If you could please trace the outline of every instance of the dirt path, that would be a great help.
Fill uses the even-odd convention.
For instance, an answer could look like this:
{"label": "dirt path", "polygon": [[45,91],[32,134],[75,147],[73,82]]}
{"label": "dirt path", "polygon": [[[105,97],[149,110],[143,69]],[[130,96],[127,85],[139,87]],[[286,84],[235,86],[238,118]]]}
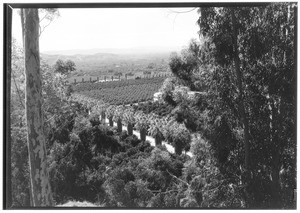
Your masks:
{"label": "dirt path", "polygon": [[[165,145],[167,149],[170,153],[174,153],[175,151],[174,147],[173,146],[169,144],[164,141],[162,141],[162,145]],[[146,137],[146,141],[150,141],[149,142],[151,146],[155,146],[155,139],[152,137],[147,135]],[[139,140],[140,138],[140,133],[137,131],[133,130],[133,134],[137,136],[138,138]],[[126,130],[127,132],[127,127],[123,125],[122,126],[122,130]],[[192,153],[190,152],[186,152],[186,154],[190,156],[191,157],[192,157]],[[109,122],[109,121],[106,117],[106,122],[104,123],[108,124]],[[115,122],[112,124],[115,126],[117,126],[117,123]]]}

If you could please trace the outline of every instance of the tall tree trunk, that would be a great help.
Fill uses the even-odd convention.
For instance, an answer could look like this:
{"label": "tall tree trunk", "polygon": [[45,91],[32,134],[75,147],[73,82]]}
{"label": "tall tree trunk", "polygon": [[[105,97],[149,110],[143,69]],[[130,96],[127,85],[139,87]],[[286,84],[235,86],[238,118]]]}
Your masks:
{"label": "tall tree trunk", "polygon": [[[21,22],[22,34],[23,50],[25,50],[25,43],[24,39],[25,33],[25,23],[24,14],[24,10],[22,9],[20,10]],[[32,196],[32,193],[29,193],[30,199],[30,205],[33,206],[33,203],[32,198],[33,200]],[[30,187],[32,187],[31,185],[31,181],[29,184],[30,184]],[[25,109],[27,108],[25,107],[24,107]],[[24,53],[25,55],[25,52]],[[24,71],[25,73],[25,70]]]}
{"label": "tall tree trunk", "polygon": [[8,209],[12,207],[13,200],[12,197],[12,166],[11,162],[12,150],[11,126],[10,120],[11,112],[11,83],[12,65],[11,67],[12,45],[11,37],[12,31],[12,9],[7,4],[4,8],[4,19],[7,26],[5,36],[6,34],[7,42],[3,45],[5,49],[4,59],[3,61],[6,66],[7,71],[3,74],[5,75],[7,84],[5,85],[6,95],[4,95],[5,99],[4,115],[6,122],[7,126],[4,126],[4,131],[3,131],[5,139],[4,148],[3,153],[6,160],[6,167],[4,171],[6,175],[5,179],[6,184],[3,186],[4,192],[4,200],[3,198],[4,203],[3,207]]}
{"label": "tall tree trunk", "polygon": [[276,146],[275,144],[279,142],[275,138],[273,142],[275,143],[273,147],[272,160],[271,169],[272,169],[271,173],[272,177],[272,208],[276,208],[278,209],[282,207],[280,195],[281,188],[280,185],[279,175],[280,171],[280,164],[279,160],[280,154],[278,148],[277,144]]}
{"label": "tall tree trunk", "polygon": [[20,13],[21,17],[21,22],[22,32],[22,36],[23,48],[24,50],[25,41],[24,43],[25,29],[24,30],[25,26],[24,15],[24,11],[22,8],[20,12],[22,13]]}
{"label": "tall tree trunk", "polygon": [[249,207],[250,201],[249,193],[248,193],[250,177],[250,153],[249,132],[249,125],[245,110],[244,103],[243,91],[242,82],[242,76],[240,68],[240,61],[238,52],[237,39],[237,26],[235,14],[233,8],[231,8],[232,27],[233,29],[232,39],[233,43],[234,65],[236,73],[239,93],[238,95],[239,107],[239,112],[241,117],[241,121],[243,125],[244,131],[244,141],[245,157],[244,161],[245,161],[245,174],[246,196],[246,207],[250,208]]}
{"label": "tall tree trunk", "polygon": [[38,9],[23,9],[24,27],[23,25],[24,33],[24,37],[25,69],[26,93],[25,97],[26,113],[27,129],[28,133],[27,136],[29,159],[30,178],[31,188],[31,194],[33,206],[49,206],[53,205],[49,177],[47,169],[46,152],[44,129],[44,123],[42,111],[42,86],[40,69],[39,46],[39,24]]}
{"label": "tall tree trunk", "polygon": [[280,143],[278,135],[279,129],[278,123],[281,123],[278,114],[277,110],[275,107],[274,100],[269,100],[269,105],[270,115],[269,120],[270,118],[270,146],[272,159],[271,166],[272,186],[272,207],[275,208],[281,208],[280,189],[280,185],[279,174],[281,165],[280,164],[280,153],[281,149],[279,143]]}

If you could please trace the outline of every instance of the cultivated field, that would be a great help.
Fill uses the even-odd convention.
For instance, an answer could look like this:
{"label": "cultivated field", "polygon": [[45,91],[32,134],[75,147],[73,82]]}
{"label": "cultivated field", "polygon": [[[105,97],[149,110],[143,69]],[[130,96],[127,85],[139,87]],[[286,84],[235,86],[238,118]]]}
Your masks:
{"label": "cultivated field", "polygon": [[133,79],[121,81],[117,81],[97,82],[96,83],[90,82],[82,83],[73,85],[74,92],[85,96],[91,98],[99,100],[103,100],[104,102],[109,103],[114,105],[127,104],[147,101],[153,99],[154,93],[158,91],[164,81],[165,77],[154,77],[156,78]]}

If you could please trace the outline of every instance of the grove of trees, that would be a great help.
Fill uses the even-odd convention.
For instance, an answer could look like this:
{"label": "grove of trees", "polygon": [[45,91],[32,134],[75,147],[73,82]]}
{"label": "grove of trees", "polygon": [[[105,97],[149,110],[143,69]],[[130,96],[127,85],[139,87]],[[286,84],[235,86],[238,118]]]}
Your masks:
{"label": "grove of trees", "polygon": [[[201,7],[198,11],[199,41],[195,39],[179,54],[170,55],[169,66],[174,76],[165,80],[161,85],[161,79],[144,79],[120,82],[79,84],[74,86],[75,92],[81,91],[81,95],[74,93],[67,81],[67,75],[76,69],[74,62],[59,60],[53,68],[39,58],[39,18],[37,9],[21,9],[24,38],[24,45],[20,48],[13,39],[12,46],[12,73],[10,109],[11,137],[11,204],[10,208],[52,206],[65,203],[71,200],[91,202],[99,207],[114,208],[227,208],[270,209],[296,209],[295,195],[296,183],[296,54],[296,31],[297,3],[270,3],[262,6],[244,7]],[[135,106],[113,105],[102,98],[100,92],[110,89],[122,94],[117,86],[141,88],[142,81],[158,81],[153,83],[161,93],[157,103],[148,102]],[[174,153],[170,153],[162,143],[162,139],[174,147]],[[156,139],[154,148],[146,139],[146,133]],[[141,135],[140,140],[132,133],[137,129]],[[127,131],[122,131],[122,124],[128,126]],[[109,125],[104,123],[105,118],[109,118]],[[113,127],[113,122],[117,123],[119,127]],[[140,92],[129,94],[137,96]]]}
{"label": "grove of trees", "polygon": [[[208,120],[203,133],[210,142],[216,154],[221,172],[227,177],[232,179],[232,183],[241,189],[244,201],[243,206],[250,208],[281,208],[293,205],[293,192],[296,187],[296,52],[295,44],[296,40],[295,31],[297,5],[290,3],[277,3],[258,7],[218,8],[208,7],[199,9],[199,15],[198,24],[200,29],[199,33],[201,42],[192,41],[187,49],[183,50],[181,55],[172,55],[170,63],[171,70],[176,76],[179,83],[193,90],[207,90],[208,114],[203,111]],[[170,93],[166,89],[166,96]]]}

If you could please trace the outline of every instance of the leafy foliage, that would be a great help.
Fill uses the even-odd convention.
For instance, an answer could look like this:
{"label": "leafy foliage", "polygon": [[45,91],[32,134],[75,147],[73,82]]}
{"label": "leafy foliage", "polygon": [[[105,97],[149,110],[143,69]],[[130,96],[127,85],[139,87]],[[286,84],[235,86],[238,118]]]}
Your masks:
{"label": "leafy foliage", "polygon": [[[203,91],[207,92],[205,104],[194,105],[196,111],[184,109],[193,105],[189,103],[185,105],[181,93],[175,99],[173,95],[176,87],[175,83],[164,91],[166,103],[177,106],[173,111],[176,119],[182,122],[190,113],[192,117],[199,117],[199,122],[196,129],[201,130],[203,136],[211,145],[216,160],[214,164],[225,179],[231,179],[230,183],[225,181],[224,189],[234,197],[241,196],[242,199],[224,201],[221,205],[254,208],[290,208],[294,206],[293,202],[284,198],[286,196],[290,198],[295,181],[295,173],[291,171],[292,176],[290,184],[283,186],[281,175],[283,171],[295,170],[295,87],[296,83],[295,72],[295,35],[294,30],[296,5],[292,3],[274,3],[260,7],[220,8],[207,7],[199,9],[200,42],[192,41],[187,49],[183,50],[180,56],[174,54],[170,60],[170,68],[176,77],[173,81],[180,85],[188,87],[192,90]],[[250,168],[251,180],[247,187],[242,184],[245,180],[244,146],[243,141],[244,129],[240,104],[242,100],[245,107],[246,118],[249,122],[250,130]],[[242,88],[237,86],[238,77],[234,70],[234,41],[238,44],[238,58],[240,64]],[[190,206],[200,205],[195,197],[188,196],[181,205]],[[236,41],[234,40],[232,14],[237,17],[236,27],[238,35]]]}
{"label": "leafy foliage", "polygon": [[[295,29],[295,5],[291,3],[277,3],[259,7],[223,8],[199,8],[200,41],[192,40],[187,48],[178,55],[173,54],[170,59],[170,67],[175,77],[166,79],[162,78],[138,79],[126,81],[76,84],[71,86],[77,94],[73,94],[66,81],[66,74],[71,71],[53,72],[53,68],[42,63],[44,106],[46,125],[48,164],[52,189],[56,203],[62,203],[74,199],[81,201],[85,200],[107,207],[137,208],[141,207],[170,208],[294,208],[293,191],[296,187],[296,116]],[[26,134],[22,104],[24,100],[24,79],[22,72],[22,51],[13,43],[12,85],[11,114],[12,164],[13,202],[14,206],[30,206],[29,177],[27,161]],[[99,116],[104,111],[109,119],[133,125],[135,129],[142,130],[155,137],[159,136],[175,147],[176,153],[171,155],[161,144],[154,148],[146,141],[141,141],[134,135],[100,124]],[[239,103],[242,99],[250,129],[251,178],[248,187],[244,185],[245,175],[243,135],[244,130]],[[239,60],[242,73],[242,85],[243,95],[240,99],[233,61],[232,10],[237,18]],[[150,100],[160,86],[161,100],[155,103],[149,102],[131,106],[116,106],[126,103]],[[182,154],[183,150],[192,152],[192,157]],[[204,93],[190,97],[190,93],[195,91]]]}
{"label": "leafy foliage", "polygon": [[[27,138],[25,124],[25,111],[24,107],[25,99],[25,82],[23,70],[23,50],[15,43],[13,43],[12,62],[12,76],[14,84],[12,85],[11,102],[11,127],[12,135],[11,139],[12,147],[12,184],[14,187],[12,190],[13,198],[12,196],[13,206],[30,206],[29,185],[29,170],[28,163]],[[50,66],[48,66],[42,59],[41,64],[42,83],[43,105],[43,113],[45,120],[45,130],[46,138],[48,138],[47,147],[49,147],[56,141],[59,143],[63,144],[69,139],[68,130],[72,129],[74,116],[79,106],[73,102],[69,102],[68,99],[66,79],[64,75],[55,74]]]}
{"label": "leafy foliage", "polygon": [[76,66],[74,62],[70,60],[64,61],[60,59],[58,60],[57,60],[54,66],[54,68],[55,72],[66,75],[67,74],[72,73],[70,72],[76,71]]}
{"label": "leafy foliage", "polygon": [[[134,136],[128,136],[125,132],[119,133],[115,132],[112,128],[100,125],[95,127],[89,126],[88,119],[81,118],[76,119],[72,132],[70,131],[70,139],[66,144],[54,143],[51,148],[49,161],[50,165],[50,171],[56,202],[60,203],[70,199],[85,200],[92,202],[100,203],[105,206],[112,207],[139,207],[154,206],[163,207],[167,205],[171,207],[176,206],[176,192],[174,183],[172,182],[173,176],[180,176],[183,166],[183,162],[175,156],[170,155],[167,151],[163,151],[157,148],[153,149],[148,142],[142,142]],[[161,204],[157,203],[156,198],[160,190],[162,190],[161,199]]]}
{"label": "leafy foliage", "polygon": [[156,102],[152,102],[151,101],[144,103],[140,103],[136,105],[133,105],[132,108],[136,111],[143,111],[144,114],[148,114],[152,113],[159,116],[160,117],[164,117],[170,114],[173,108],[173,107],[165,103]]}

